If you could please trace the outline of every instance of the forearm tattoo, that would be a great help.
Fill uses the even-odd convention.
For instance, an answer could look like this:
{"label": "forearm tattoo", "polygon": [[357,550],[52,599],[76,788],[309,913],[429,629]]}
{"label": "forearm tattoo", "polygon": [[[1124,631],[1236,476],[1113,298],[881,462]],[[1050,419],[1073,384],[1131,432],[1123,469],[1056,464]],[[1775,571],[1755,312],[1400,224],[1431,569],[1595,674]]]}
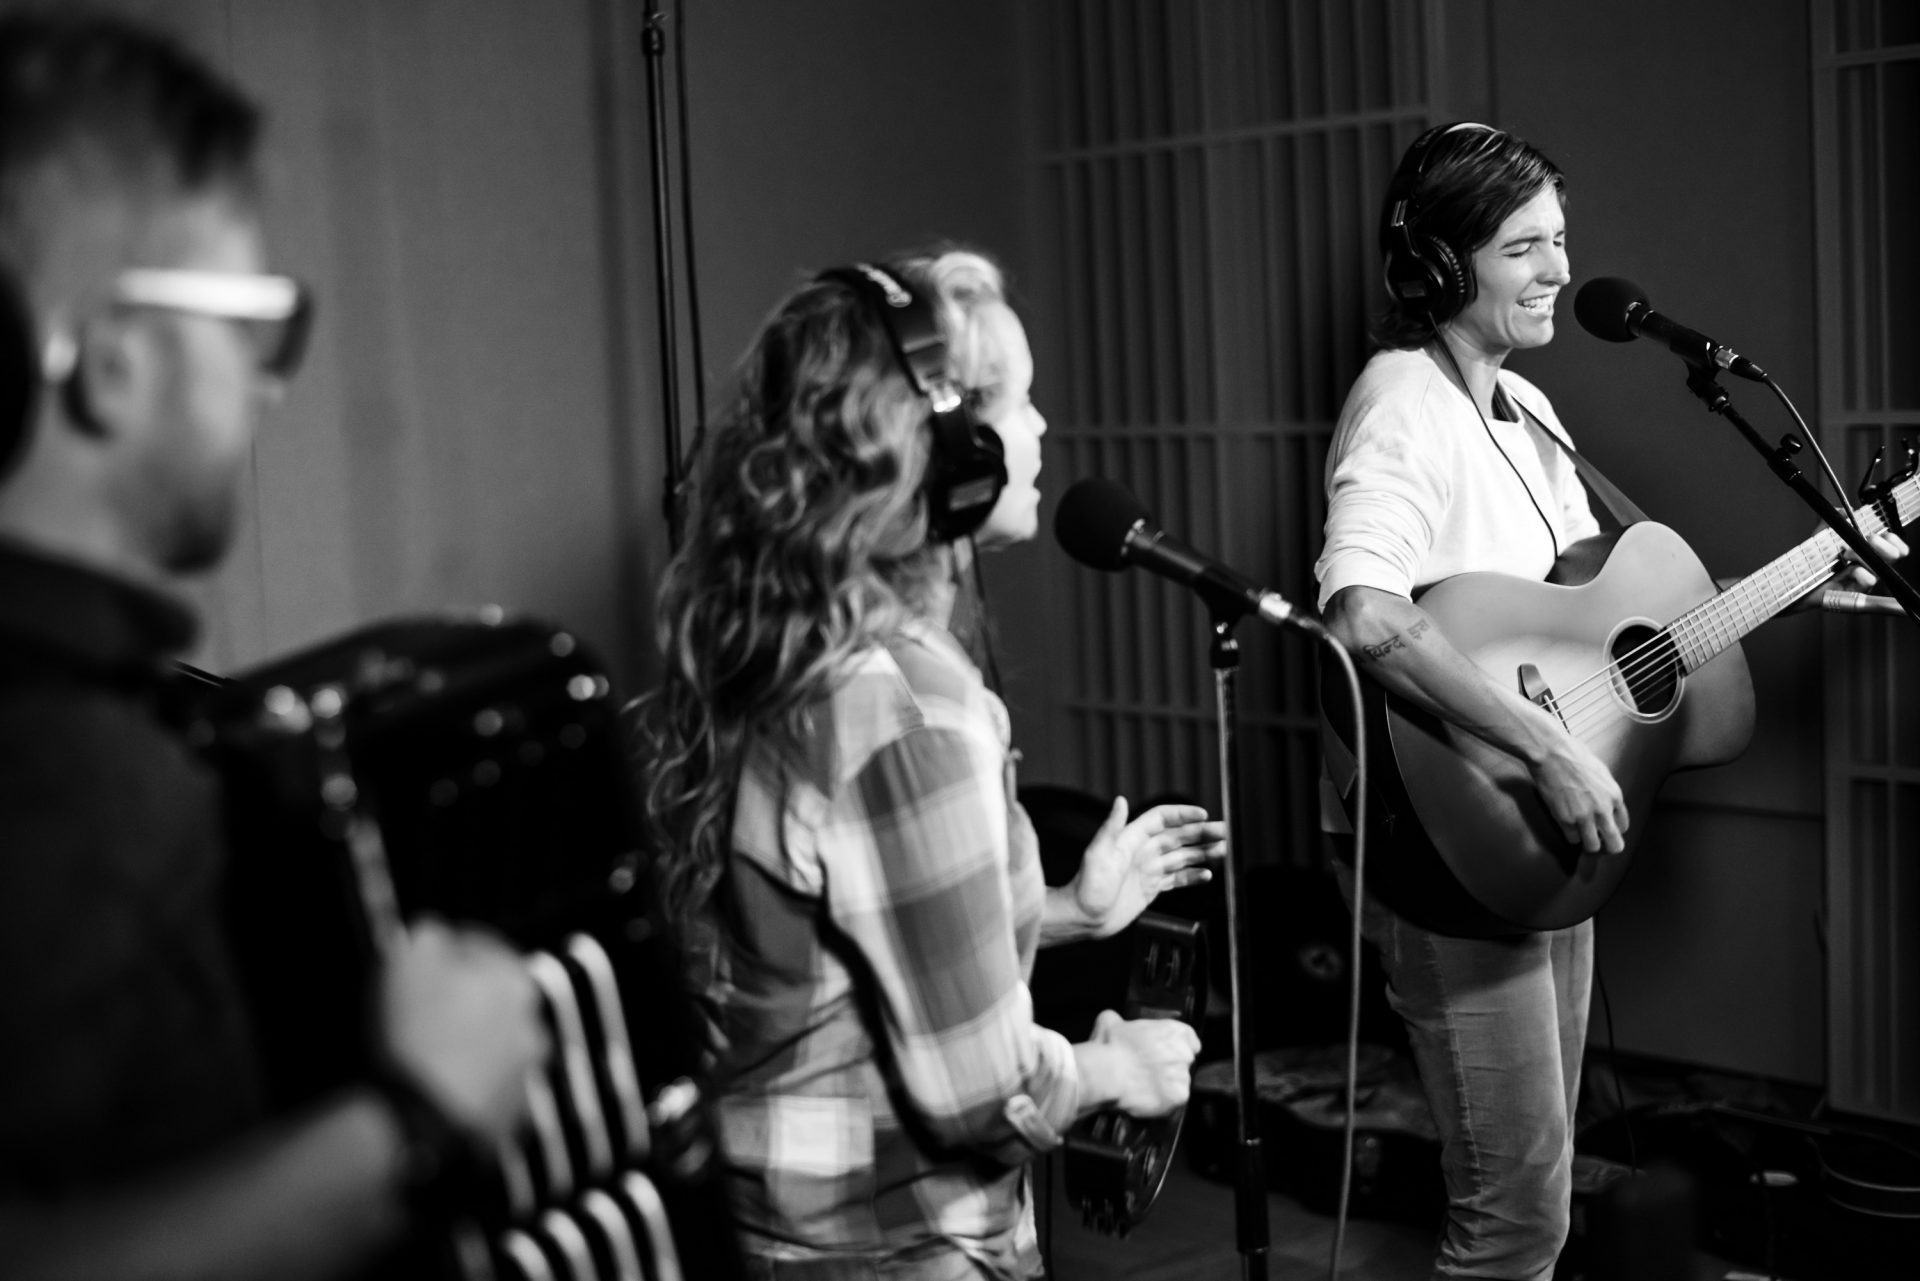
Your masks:
{"label": "forearm tattoo", "polygon": [[1397,633],[1380,643],[1361,646],[1361,652],[1369,661],[1379,661],[1393,651],[1406,648],[1412,642],[1416,642],[1432,625],[1431,620],[1421,619],[1410,625],[1403,634]]}

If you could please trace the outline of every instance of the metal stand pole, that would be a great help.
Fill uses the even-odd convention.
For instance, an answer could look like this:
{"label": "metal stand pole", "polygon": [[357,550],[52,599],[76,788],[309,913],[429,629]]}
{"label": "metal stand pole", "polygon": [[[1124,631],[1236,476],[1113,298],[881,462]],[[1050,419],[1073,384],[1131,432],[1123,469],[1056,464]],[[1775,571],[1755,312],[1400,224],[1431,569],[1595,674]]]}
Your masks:
{"label": "metal stand pole", "polygon": [[654,203],[654,250],[656,270],[662,405],[666,459],[662,505],[671,547],[678,549],[681,445],[678,353],[675,320],[676,307],[671,234],[671,183],[667,158],[667,116],[664,62],[665,52],[664,19],[657,0],[647,0],[643,38],[650,111],[649,144],[650,173]]}
{"label": "metal stand pole", "polygon": [[1229,848],[1225,866],[1231,985],[1232,1028],[1236,1091],[1236,1127],[1234,1168],[1237,1246],[1242,1259],[1242,1281],[1265,1281],[1270,1238],[1266,1187],[1260,1139],[1257,1130],[1257,1097],[1249,1006],[1250,935],[1243,859],[1245,850],[1238,757],[1236,689],[1240,647],[1232,631],[1238,616],[1215,613],[1210,658],[1215,677],[1222,806]]}

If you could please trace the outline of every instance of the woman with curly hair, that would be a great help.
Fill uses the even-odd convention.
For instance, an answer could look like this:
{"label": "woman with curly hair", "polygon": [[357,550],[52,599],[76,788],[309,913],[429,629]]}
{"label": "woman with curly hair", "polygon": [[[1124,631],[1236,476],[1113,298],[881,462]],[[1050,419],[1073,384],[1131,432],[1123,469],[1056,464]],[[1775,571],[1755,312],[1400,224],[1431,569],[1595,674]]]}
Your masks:
{"label": "woman with curly hair", "polygon": [[1006,710],[946,626],[970,555],[1036,533],[1042,417],[1031,402],[1032,354],[993,263],[960,251],[826,273],[789,296],[765,324],[745,360],[739,398],[695,463],[685,546],[668,569],[660,601],[666,678],[647,706],[648,811],[657,829],[667,904],[695,944],[716,1046],[717,1111],[742,1238],[759,1278],[943,1280],[1039,1274],[1025,1165],[1085,1113],[1107,1105],[1150,1117],[1184,1103],[1198,1039],[1183,1023],[1102,1015],[1091,1042],[1077,1045],[1034,1023],[1026,982],[1037,946],[1123,929],[1163,888],[1207,879],[1222,827],[1191,806],[1160,806],[1130,823],[1119,799],[1070,886],[1044,886],[1033,830],[1016,801]]}

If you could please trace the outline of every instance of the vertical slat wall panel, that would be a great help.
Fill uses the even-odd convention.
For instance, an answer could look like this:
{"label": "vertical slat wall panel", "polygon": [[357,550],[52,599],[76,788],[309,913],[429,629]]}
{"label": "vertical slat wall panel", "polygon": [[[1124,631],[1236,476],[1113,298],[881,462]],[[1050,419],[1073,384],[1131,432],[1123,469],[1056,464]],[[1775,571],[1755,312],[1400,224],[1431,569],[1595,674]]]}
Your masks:
{"label": "vertical slat wall panel", "polygon": [[[1850,477],[1860,475],[1875,450],[1884,446],[1898,466],[1904,440],[1920,439],[1920,379],[1910,355],[1920,329],[1920,306],[1909,287],[1916,269],[1908,232],[1920,215],[1920,36],[1911,6],[1876,0],[1814,0],[1811,6],[1821,382],[1820,432]],[[1830,938],[1828,1076],[1832,1103],[1843,1110],[1920,1122],[1920,646],[1909,623],[1891,619],[1827,630],[1827,898]]]}
{"label": "vertical slat wall panel", "polygon": [[[1365,326],[1379,289],[1373,228],[1387,176],[1400,150],[1439,110],[1428,98],[1435,4],[1376,0],[1053,0],[1030,32],[1043,45],[1033,63],[1051,78],[1051,118],[1035,122],[1038,192],[1053,254],[1046,268],[1062,331],[1041,338],[1051,358],[1040,389],[1050,417],[1047,466],[1057,488],[1083,476],[1104,475],[1133,489],[1164,526],[1299,600],[1309,602],[1324,510],[1320,475],[1339,404],[1366,355]],[[1137,798],[1178,791],[1218,804],[1208,617],[1188,594],[1141,574],[1110,576],[1073,568],[1060,655],[1070,666],[1050,683],[1054,741],[1069,745],[1059,780]],[[1315,656],[1302,638],[1243,626],[1241,706],[1249,829],[1258,859],[1306,862],[1318,854]]]}
{"label": "vertical slat wall panel", "polygon": [[619,246],[645,242],[645,177],[627,121],[644,121],[638,39],[615,0],[578,0],[535,8],[508,0],[420,0],[406,5],[314,0],[105,0],[181,35],[263,101],[270,124],[265,220],[273,259],[315,283],[322,303],[313,348],[288,400],[261,424],[241,540],[220,572],[192,586],[209,624],[192,660],[216,671],[231,671],[377,617],[497,603],[564,620],[614,666],[624,689],[639,688],[651,645],[647,583],[665,557],[658,519],[636,499],[658,485],[649,421],[632,412],[641,378],[634,357],[650,343],[648,267]]}

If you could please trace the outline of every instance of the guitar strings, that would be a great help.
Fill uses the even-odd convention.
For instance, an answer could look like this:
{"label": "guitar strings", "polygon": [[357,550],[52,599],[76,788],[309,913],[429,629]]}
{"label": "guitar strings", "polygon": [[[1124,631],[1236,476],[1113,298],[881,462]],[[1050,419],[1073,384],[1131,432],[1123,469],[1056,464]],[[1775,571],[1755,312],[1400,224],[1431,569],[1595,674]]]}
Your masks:
{"label": "guitar strings", "polygon": [[[1576,720],[1585,720],[1596,699],[1619,715],[1625,711],[1613,697],[1613,676],[1617,672],[1636,699],[1655,686],[1646,678],[1652,673],[1659,680],[1675,667],[1678,649],[1716,631],[1716,626],[1693,617],[1701,607],[1697,606],[1660,630],[1650,639],[1569,688],[1563,697],[1556,699],[1560,715],[1570,732],[1579,733],[1599,727],[1592,724],[1575,725]],[[1773,606],[1766,616],[1772,617],[1831,573],[1831,560],[1816,569],[1811,567],[1801,579],[1777,586]],[[1869,510],[1870,519],[1878,515]]]}
{"label": "guitar strings", "polygon": [[[1698,606],[1656,633],[1653,638],[1568,689],[1566,698],[1556,700],[1564,724],[1575,734],[1598,727],[1587,723],[1575,728],[1575,719],[1585,720],[1596,698],[1604,700],[1601,706],[1623,715],[1624,710],[1612,696],[1612,676],[1616,669],[1636,699],[1653,686],[1642,681],[1651,671],[1663,677],[1674,665],[1672,651],[1717,631],[1716,625],[1691,617],[1698,612]],[[1829,557],[1798,580],[1775,585],[1775,595],[1765,617],[1775,615],[1832,573],[1834,561]],[[1875,504],[1866,505],[1851,515],[1864,513],[1874,535],[1888,528]],[[1901,496],[1897,490],[1891,496],[1899,513]],[[1818,550],[1832,552],[1831,547]]]}
{"label": "guitar strings", "polygon": [[[1637,694],[1647,688],[1635,682],[1651,670],[1663,672],[1670,669],[1678,651],[1703,637],[1712,637],[1723,629],[1721,625],[1689,618],[1696,611],[1690,611],[1657,632],[1650,640],[1620,656],[1614,663],[1574,687],[1574,691],[1606,676],[1616,667],[1624,680]],[[1831,566],[1809,571],[1801,579],[1778,585],[1766,617],[1772,617],[1831,573]]]}
{"label": "guitar strings", "polygon": [[[1698,607],[1656,631],[1654,637],[1572,686],[1563,698],[1555,696],[1557,714],[1569,732],[1579,737],[1627,715],[1627,710],[1614,694],[1613,676],[1618,672],[1638,708],[1640,698],[1678,668],[1673,680],[1676,689],[1686,674],[1678,649],[1712,630],[1709,624],[1686,622]],[[1561,553],[1558,534],[1511,457],[1494,436],[1486,416],[1472,394],[1457,356],[1436,322],[1435,338],[1480,420],[1488,438],[1511,469],[1546,528],[1557,560]],[[1826,572],[1811,578],[1792,594],[1779,598],[1766,617],[1772,617],[1832,572],[1830,560]],[[1876,504],[1867,504],[1859,510],[1880,527],[1875,534],[1885,528]],[[1612,714],[1596,724],[1575,725],[1576,718],[1585,722],[1595,710]],[[1846,513],[1856,528],[1864,531],[1855,511]],[[1496,379],[1495,395],[1505,395]],[[1893,497],[1898,511],[1897,489]]]}
{"label": "guitar strings", "polygon": [[[1636,699],[1651,689],[1669,671],[1678,666],[1678,650],[1686,643],[1714,631],[1713,625],[1687,621],[1688,615],[1683,616],[1656,632],[1654,637],[1568,688],[1566,695],[1555,700],[1562,721],[1576,736],[1610,722],[1586,723],[1591,711],[1613,711],[1615,719],[1626,711],[1613,695],[1613,678],[1616,672]],[[1771,617],[1828,576],[1828,572],[1811,572],[1776,596]]]}
{"label": "guitar strings", "polygon": [[[1581,736],[1625,715],[1627,710],[1615,696],[1613,678],[1616,672],[1636,701],[1680,665],[1680,649],[1704,636],[1712,637],[1719,627],[1697,618],[1699,605],[1657,631],[1652,638],[1575,684],[1553,702],[1568,732]],[[1775,594],[1761,622],[1776,615],[1833,573],[1835,557],[1830,556],[1795,580],[1775,585]],[[1872,537],[1890,528],[1874,502],[1849,513],[1858,529]],[[1920,484],[1910,480],[1890,494],[1896,517],[1904,515],[1903,497],[1920,497]],[[1595,724],[1590,716],[1597,710],[1613,714]],[[1734,587],[1730,592],[1754,581],[1755,574]],[[1900,491],[1911,488],[1917,492],[1903,496]],[[1688,673],[1681,669],[1675,683]]]}
{"label": "guitar strings", "polygon": [[[1614,679],[1616,673],[1638,706],[1639,699],[1669,678],[1668,674],[1680,667],[1679,650],[1687,643],[1715,630],[1712,625],[1686,622],[1685,616],[1657,632],[1651,639],[1568,689],[1567,696],[1555,700],[1561,718],[1568,730],[1578,736],[1601,727],[1625,715],[1628,709],[1614,695]],[[1775,598],[1775,614],[1827,576],[1814,572]],[[1612,714],[1595,723],[1591,714],[1597,711]],[[1681,671],[1675,682],[1688,673]]]}

